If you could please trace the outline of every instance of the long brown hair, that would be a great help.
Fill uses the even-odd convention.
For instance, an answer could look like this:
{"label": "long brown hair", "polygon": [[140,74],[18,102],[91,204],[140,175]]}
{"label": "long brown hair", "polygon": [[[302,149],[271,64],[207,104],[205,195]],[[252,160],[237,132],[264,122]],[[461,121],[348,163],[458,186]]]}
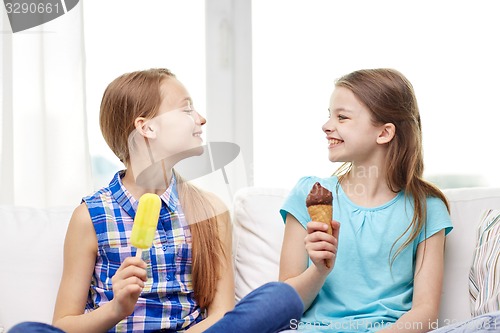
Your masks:
{"label": "long brown hair", "polygon": [[231,237],[231,229],[230,216],[228,210],[222,201],[216,196],[210,193],[205,192],[186,181],[183,180],[181,176],[176,173],[176,178],[178,181],[179,198],[191,230],[193,247],[192,256],[192,265],[193,269],[192,273],[196,299],[201,308],[206,308],[212,301],[215,295],[217,283],[221,275],[226,256],[231,255],[224,251],[221,235],[227,237]]}
{"label": "long brown hair", "polygon": [[[423,161],[422,132],[419,110],[413,87],[406,77],[399,72],[393,69],[380,68],[355,71],[342,77],[336,81],[335,87],[343,87],[352,91],[359,101],[365,105],[371,113],[372,121],[375,125],[390,123],[394,124],[396,129],[395,136],[388,145],[387,160],[387,182],[389,189],[395,192],[404,190],[405,196],[413,196],[414,210],[412,221],[405,231],[396,241],[393,246],[410,230],[409,236],[395,252],[390,261],[392,263],[400,252],[417,238],[423,228],[425,233],[426,209],[426,197],[436,197],[443,200],[449,212],[449,207],[446,197],[437,187],[423,179],[424,165]],[[334,173],[341,177],[349,172],[351,163],[345,163]]]}
{"label": "long brown hair", "polygon": [[[216,286],[222,272],[224,259],[229,254],[225,253],[220,234],[230,232],[230,220],[227,208],[216,197],[202,191],[184,180],[174,171],[176,176],[180,202],[190,227],[192,238],[192,275],[195,297],[200,308],[207,308],[215,296]],[[100,111],[100,125],[103,136],[109,146],[116,156],[128,167],[130,160],[128,141],[129,136],[134,129],[134,122],[137,117],[151,119],[156,116],[161,102],[160,86],[163,81],[176,76],[169,69],[159,68],[147,70],[123,74],[110,83],[104,93]]]}

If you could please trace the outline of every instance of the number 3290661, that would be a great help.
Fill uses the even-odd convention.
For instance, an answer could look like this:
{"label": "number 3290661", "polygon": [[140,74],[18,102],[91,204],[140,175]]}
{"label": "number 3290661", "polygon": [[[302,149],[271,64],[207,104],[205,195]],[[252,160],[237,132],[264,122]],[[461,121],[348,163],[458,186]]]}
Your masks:
{"label": "number 3290661", "polygon": [[5,3],[6,10],[8,14],[24,14],[28,13],[33,14],[40,14],[47,13],[45,14],[58,13],[61,9],[59,3],[30,3],[24,2],[26,3]]}

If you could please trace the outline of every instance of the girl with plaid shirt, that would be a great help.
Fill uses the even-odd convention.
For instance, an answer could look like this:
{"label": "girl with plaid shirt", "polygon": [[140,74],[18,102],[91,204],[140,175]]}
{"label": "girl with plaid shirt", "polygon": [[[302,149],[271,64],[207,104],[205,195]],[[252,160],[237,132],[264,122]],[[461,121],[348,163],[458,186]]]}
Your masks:
{"label": "girl with plaid shirt", "polygon": [[[267,284],[255,290],[235,305],[234,282],[231,254],[231,230],[229,213],[219,199],[195,187],[181,178],[172,167],[187,156],[201,154],[202,142],[200,135],[206,120],[195,110],[189,93],[168,69],[152,69],[121,75],[107,87],[102,100],[100,115],[101,130],[108,145],[128,169],[117,172],[108,186],[83,199],[81,204],[75,209],[67,230],[64,251],[64,269],[54,312],[53,326],[40,323],[21,323],[10,332],[34,331],[39,332],[220,332],[276,332],[289,327],[291,319],[300,317],[303,307],[299,296],[291,286],[277,282]],[[142,257],[135,257],[136,249],[130,245],[130,235],[139,199],[143,193],[156,193],[161,197],[162,205],[157,229],[151,250],[144,251]]]}

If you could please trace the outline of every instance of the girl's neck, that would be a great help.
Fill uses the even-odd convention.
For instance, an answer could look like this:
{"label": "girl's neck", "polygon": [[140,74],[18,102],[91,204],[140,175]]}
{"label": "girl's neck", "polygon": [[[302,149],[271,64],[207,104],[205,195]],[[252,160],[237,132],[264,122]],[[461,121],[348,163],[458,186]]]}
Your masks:
{"label": "girl's neck", "polygon": [[132,169],[128,168],[127,169],[122,179],[122,184],[133,197],[137,200],[145,193],[155,193],[159,195],[163,194],[169,186],[172,175],[172,169],[168,169],[163,167],[153,168],[148,174],[141,174],[140,177],[137,177],[133,174]]}
{"label": "girl's neck", "polygon": [[387,184],[385,169],[382,165],[369,165],[371,166],[357,165],[359,166],[353,164],[349,172],[343,177],[341,177],[341,185],[344,192],[352,202],[360,206],[367,207],[377,207],[389,201],[395,197],[397,194],[390,190]]}

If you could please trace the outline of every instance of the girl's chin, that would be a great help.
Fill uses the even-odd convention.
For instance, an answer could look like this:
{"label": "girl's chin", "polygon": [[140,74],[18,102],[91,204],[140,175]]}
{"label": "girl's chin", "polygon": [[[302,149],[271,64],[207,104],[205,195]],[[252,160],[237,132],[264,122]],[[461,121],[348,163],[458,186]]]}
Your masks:
{"label": "girl's chin", "polygon": [[194,145],[190,150],[190,152],[194,155],[199,155],[203,154],[204,150],[204,148],[201,144]]}
{"label": "girl's chin", "polygon": [[181,158],[185,158],[191,156],[195,156],[203,154],[204,150],[204,147],[200,144],[202,143],[193,143],[190,147],[186,147],[183,151],[179,153],[179,155]]}
{"label": "girl's chin", "polygon": [[335,156],[335,155],[330,153],[328,157],[330,161],[335,163],[336,162],[341,162],[338,157],[339,156]]}
{"label": "girl's chin", "polygon": [[331,154],[330,153],[329,157],[328,157],[330,162],[335,163],[341,163],[352,162],[350,161],[349,161],[344,158],[338,157],[340,156],[335,156]]}

